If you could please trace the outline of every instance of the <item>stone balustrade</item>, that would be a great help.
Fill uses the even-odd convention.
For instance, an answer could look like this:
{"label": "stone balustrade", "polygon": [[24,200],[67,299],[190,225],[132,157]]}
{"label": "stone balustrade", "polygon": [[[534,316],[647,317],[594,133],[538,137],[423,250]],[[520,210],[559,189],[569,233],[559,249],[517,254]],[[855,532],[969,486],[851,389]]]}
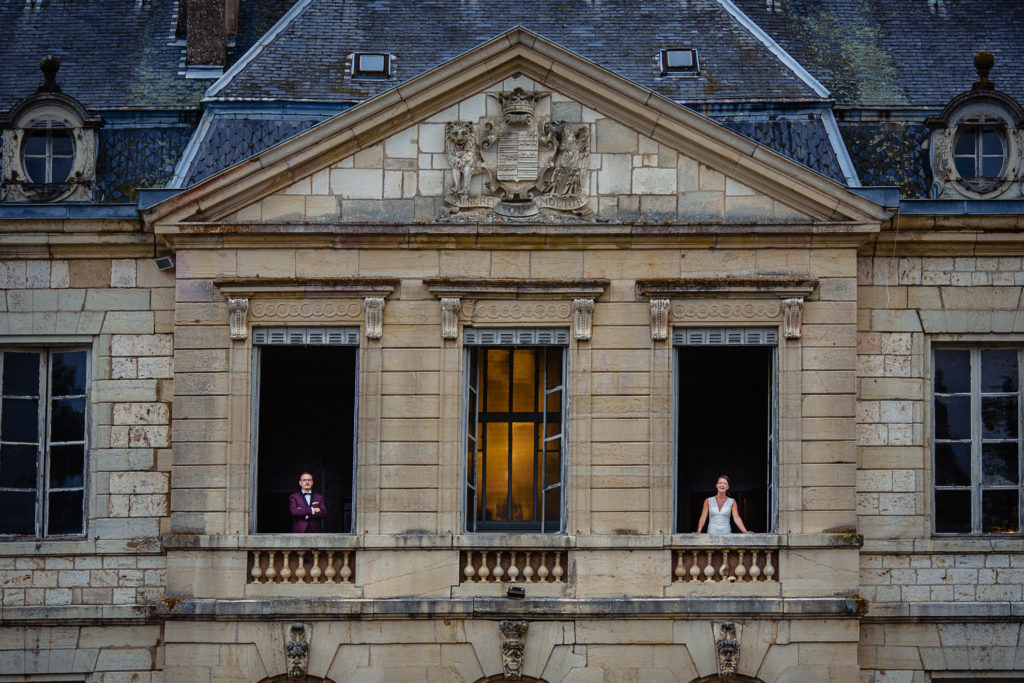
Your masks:
{"label": "stone balustrade", "polygon": [[564,583],[567,564],[567,552],[556,550],[518,550],[462,550],[460,560],[461,576],[460,581],[464,583]]}
{"label": "stone balustrade", "polygon": [[348,550],[249,550],[248,555],[248,583],[265,584],[353,584],[355,577],[355,552]]}
{"label": "stone balustrade", "polygon": [[731,548],[682,549],[673,550],[673,560],[672,577],[673,582],[703,583],[708,582],[775,582],[779,580],[777,569],[778,561],[778,551],[769,549]]}

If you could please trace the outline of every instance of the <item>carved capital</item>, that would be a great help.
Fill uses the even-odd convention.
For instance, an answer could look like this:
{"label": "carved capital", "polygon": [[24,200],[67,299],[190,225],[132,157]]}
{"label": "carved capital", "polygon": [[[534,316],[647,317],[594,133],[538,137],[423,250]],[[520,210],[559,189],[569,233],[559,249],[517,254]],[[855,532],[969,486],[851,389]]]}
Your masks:
{"label": "carved capital", "polygon": [[367,297],[364,299],[365,321],[365,334],[368,339],[380,339],[382,335],[383,312],[385,301],[384,297]]}
{"label": "carved capital", "polygon": [[442,339],[457,339],[459,334],[459,314],[461,310],[461,299],[456,297],[442,297],[440,300],[441,314],[441,335]]}
{"label": "carved capital", "polygon": [[789,298],[782,301],[784,312],[784,336],[788,339],[799,339],[802,335],[802,315],[804,300],[801,296],[794,298]]}
{"label": "carved capital", "polygon": [[669,321],[670,299],[650,299],[651,319],[651,336],[652,340],[664,340],[668,338],[669,330]]}
{"label": "carved capital", "polygon": [[724,680],[736,674],[740,656],[739,626],[733,622],[723,622],[715,626],[715,644],[719,677]]}
{"label": "carved capital", "polygon": [[294,679],[305,678],[308,670],[309,652],[310,645],[308,637],[308,629],[303,623],[293,623],[290,628],[284,644],[287,663],[287,669],[288,677]]}
{"label": "carved capital", "polygon": [[587,341],[591,339],[592,335],[592,324],[594,305],[594,299],[573,299],[573,308],[574,335],[576,340]]}
{"label": "carved capital", "polygon": [[230,338],[234,340],[245,340],[248,336],[248,328],[247,321],[249,305],[249,298],[227,298],[229,317]]}
{"label": "carved capital", "polygon": [[504,679],[509,680],[518,680],[522,678],[525,643],[529,624],[525,621],[501,621],[499,627]]}

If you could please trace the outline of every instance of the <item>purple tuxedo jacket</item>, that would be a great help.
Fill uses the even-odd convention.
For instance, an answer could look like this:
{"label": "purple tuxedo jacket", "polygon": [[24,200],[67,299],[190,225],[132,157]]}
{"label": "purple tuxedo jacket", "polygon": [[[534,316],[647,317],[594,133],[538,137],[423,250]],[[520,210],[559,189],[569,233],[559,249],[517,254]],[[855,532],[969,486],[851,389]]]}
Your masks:
{"label": "purple tuxedo jacket", "polygon": [[[290,513],[292,518],[292,533],[319,533],[323,531],[323,519],[328,515],[324,506],[322,494],[312,493],[312,505],[307,505],[303,493],[297,492],[290,495],[289,500]],[[314,513],[311,507],[318,507],[320,512]]]}

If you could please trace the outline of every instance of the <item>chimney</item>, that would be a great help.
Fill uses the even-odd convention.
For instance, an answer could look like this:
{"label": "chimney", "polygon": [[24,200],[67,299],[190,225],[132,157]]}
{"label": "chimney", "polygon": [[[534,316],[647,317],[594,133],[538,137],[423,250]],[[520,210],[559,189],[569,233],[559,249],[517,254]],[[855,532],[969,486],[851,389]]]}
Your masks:
{"label": "chimney", "polygon": [[232,9],[233,19],[236,25],[238,4],[237,0],[179,0],[179,21],[179,28],[184,24],[186,43],[186,66],[204,66],[225,67],[226,61],[229,9]]}

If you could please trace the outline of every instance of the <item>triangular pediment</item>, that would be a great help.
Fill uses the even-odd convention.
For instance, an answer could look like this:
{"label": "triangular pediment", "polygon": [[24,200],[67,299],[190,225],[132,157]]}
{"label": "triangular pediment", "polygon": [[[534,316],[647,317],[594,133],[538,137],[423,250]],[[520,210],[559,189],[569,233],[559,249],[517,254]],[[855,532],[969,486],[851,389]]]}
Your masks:
{"label": "triangular pediment", "polygon": [[[145,220],[159,231],[173,230],[176,223],[407,223],[437,220],[446,210],[461,215],[491,211],[499,196],[553,196],[537,200],[544,211],[613,222],[844,223],[875,226],[886,217],[881,207],[848,191],[842,186],[695,113],[610,72],[519,27],[442,66],[409,81],[210,178],[146,211]],[[460,165],[445,144],[456,138],[449,125],[460,122],[478,150],[478,162],[468,171],[453,174],[452,167]],[[533,99],[533,120],[506,125],[516,105],[502,105],[501,95],[518,89]],[[551,121],[566,121],[562,128],[543,125]]]}

